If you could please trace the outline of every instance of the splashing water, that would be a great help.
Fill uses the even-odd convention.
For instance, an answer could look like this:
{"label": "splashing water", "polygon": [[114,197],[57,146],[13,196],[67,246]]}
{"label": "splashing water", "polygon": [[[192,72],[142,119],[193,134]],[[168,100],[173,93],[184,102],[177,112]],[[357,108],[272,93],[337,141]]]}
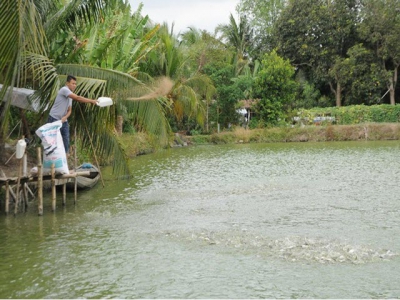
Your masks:
{"label": "splashing water", "polygon": [[268,257],[269,256],[278,257],[287,261],[312,261],[323,264],[328,263],[344,263],[363,264],[377,261],[388,260],[399,255],[399,254],[387,249],[372,249],[366,246],[358,245],[352,245],[338,240],[334,240],[296,236],[287,237],[279,239],[274,239],[257,235],[250,234],[245,231],[239,232],[205,232],[177,233],[173,233],[167,232],[163,234],[167,237],[177,240],[186,241],[224,248],[234,248],[244,254]]}

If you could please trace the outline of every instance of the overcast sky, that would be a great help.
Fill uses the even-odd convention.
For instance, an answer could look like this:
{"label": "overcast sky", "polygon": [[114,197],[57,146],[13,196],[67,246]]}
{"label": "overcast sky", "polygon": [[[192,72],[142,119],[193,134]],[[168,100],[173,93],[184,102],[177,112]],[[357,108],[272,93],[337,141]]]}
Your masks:
{"label": "overcast sky", "polygon": [[204,29],[212,33],[213,33],[216,26],[220,24],[228,24],[230,13],[232,13],[236,19],[236,6],[239,2],[239,0],[129,0],[130,3],[133,10],[136,10],[140,2],[142,2],[144,6],[142,11],[143,15],[148,15],[154,22],[159,23],[167,22],[170,27],[173,21],[174,23],[174,33],[178,33],[187,29],[187,27],[193,26],[199,29]]}

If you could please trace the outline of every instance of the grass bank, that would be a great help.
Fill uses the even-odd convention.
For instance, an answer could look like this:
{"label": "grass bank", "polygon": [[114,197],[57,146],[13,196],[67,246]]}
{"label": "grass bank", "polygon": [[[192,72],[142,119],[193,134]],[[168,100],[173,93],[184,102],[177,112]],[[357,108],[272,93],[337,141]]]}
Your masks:
{"label": "grass bank", "polygon": [[[169,145],[173,146],[216,144],[249,143],[267,143],[290,142],[319,142],[342,141],[359,141],[396,140],[400,140],[400,123],[365,123],[354,125],[337,125],[293,127],[282,127],[259,129],[246,129],[239,127],[229,131],[207,135],[182,136],[176,134]],[[156,140],[143,133],[125,134],[121,137],[121,142],[129,158],[144,154],[155,152],[160,148]]]}
{"label": "grass bank", "polygon": [[243,143],[265,143],[288,142],[321,142],[336,141],[395,140],[400,140],[400,123],[364,123],[366,124],[348,125],[306,126],[302,127],[282,127],[250,130],[242,128],[237,128],[231,131],[208,135],[202,135],[187,137],[191,144],[205,144],[209,143],[216,144]]}

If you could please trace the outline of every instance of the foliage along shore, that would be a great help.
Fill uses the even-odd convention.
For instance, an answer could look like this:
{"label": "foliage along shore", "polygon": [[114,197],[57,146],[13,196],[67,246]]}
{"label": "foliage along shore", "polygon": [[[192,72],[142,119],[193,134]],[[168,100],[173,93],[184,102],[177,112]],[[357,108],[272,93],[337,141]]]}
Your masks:
{"label": "foliage along shore", "polygon": [[[176,134],[170,144],[171,147],[178,146],[193,145],[216,144],[253,143],[268,143],[291,142],[320,142],[343,141],[367,141],[390,140],[400,140],[400,123],[365,123],[353,125],[334,125],[283,127],[278,127],[259,129],[247,129],[240,127],[235,128],[230,131],[226,131],[209,135],[198,135],[188,136]],[[156,145],[156,141],[143,133],[125,134],[121,137],[121,141],[129,158],[157,151],[160,147]]]}

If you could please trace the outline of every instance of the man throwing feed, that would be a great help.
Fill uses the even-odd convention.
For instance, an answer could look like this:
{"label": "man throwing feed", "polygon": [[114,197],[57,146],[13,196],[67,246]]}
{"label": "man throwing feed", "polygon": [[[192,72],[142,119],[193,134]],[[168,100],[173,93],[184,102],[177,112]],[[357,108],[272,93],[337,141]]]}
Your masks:
{"label": "man throwing feed", "polygon": [[74,94],[77,85],[75,76],[69,75],[68,74],[66,84],[58,92],[57,96],[53,105],[50,111],[48,118],[47,123],[51,123],[60,120],[62,121],[62,126],[60,130],[63,140],[65,151],[68,158],[69,154],[69,140],[70,136],[69,131],[68,117],[71,115],[72,107],[72,100],[85,103],[97,104],[97,100],[90,99]]}

